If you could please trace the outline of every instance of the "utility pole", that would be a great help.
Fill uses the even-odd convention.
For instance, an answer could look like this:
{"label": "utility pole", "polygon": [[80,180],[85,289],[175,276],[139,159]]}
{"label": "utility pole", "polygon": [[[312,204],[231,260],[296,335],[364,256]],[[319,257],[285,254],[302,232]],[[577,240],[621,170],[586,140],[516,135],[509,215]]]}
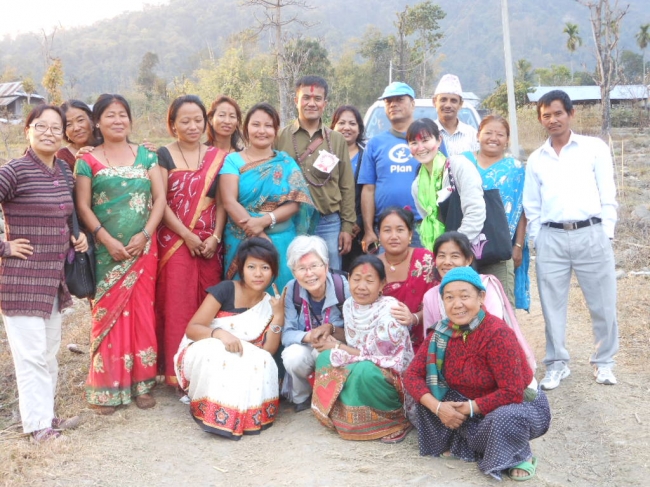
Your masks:
{"label": "utility pole", "polygon": [[513,65],[510,40],[509,20],[508,11],[508,4],[507,0],[501,0],[504,51],[505,57],[506,83],[507,88],[508,106],[510,130],[510,148],[512,153],[515,158],[519,158],[519,147],[516,104],[515,98]]}

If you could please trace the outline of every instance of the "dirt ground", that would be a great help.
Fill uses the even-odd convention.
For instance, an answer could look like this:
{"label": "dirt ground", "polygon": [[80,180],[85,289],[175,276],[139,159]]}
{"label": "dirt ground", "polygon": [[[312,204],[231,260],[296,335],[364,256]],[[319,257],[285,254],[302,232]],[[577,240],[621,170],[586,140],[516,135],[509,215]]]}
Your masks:
{"label": "dirt ground", "polygon": [[[415,432],[399,445],[385,445],[378,442],[347,442],[323,427],[308,410],[298,414],[285,402],[274,426],[258,436],[245,437],[237,442],[203,433],[190,417],[188,407],[180,402],[174,390],[161,385],[155,392],[158,403],[154,410],[142,411],[133,405],[119,410],[113,417],[98,417],[86,408],[82,396],[88,356],[72,354],[65,345],[74,341],[87,351],[89,324],[87,304],[78,302],[73,312],[65,316],[57,410],[62,415],[80,414],[84,421],[77,430],[65,433],[66,441],[40,445],[31,444],[21,431],[17,418],[17,397],[14,374],[3,327],[0,327],[0,486],[164,486],[187,485],[210,486],[389,486],[401,484],[419,486],[463,486],[494,485],[498,482],[481,474],[475,464],[420,456]],[[639,201],[647,204],[650,188],[645,155],[650,151],[645,140],[641,143],[626,145],[626,166],[616,167],[627,177],[621,187],[621,218],[629,222],[619,226],[615,247],[619,266],[628,273],[618,281],[618,303],[621,345],[616,368],[617,386],[596,385],[588,361],[593,345],[589,315],[576,282],[572,285],[567,340],[572,359],[570,376],[557,389],[548,393],[554,417],[549,432],[531,444],[539,460],[537,476],[527,486],[649,486],[650,442],[650,360],[650,275],[631,275],[649,265],[648,224],[634,221],[629,216]],[[517,311],[521,326],[540,363],[544,353],[544,325],[531,268],[533,302],[530,313]],[[536,374],[539,381],[545,372],[541,366]]]}
{"label": "dirt ground", "polygon": [[[143,486],[199,485],[204,486],[359,485],[363,486],[418,485],[456,486],[497,484],[479,472],[475,464],[418,456],[417,434],[412,432],[403,444],[387,445],[376,442],[348,442],[321,426],[309,411],[296,414],[288,403],[282,403],[280,415],[274,426],[258,436],[245,437],[237,442],[203,433],[190,417],[187,406],[181,403],[172,389],[161,385],[155,392],[159,404],[152,410],[142,412],[133,405],[120,410],[113,417],[98,417],[85,408],[81,398],[86,356],[71,354],[64,346],[73,339],[82,344],[73,324],[88,320],[85,305],[79,302],[74,313],[67,315],[62,355],[61,388],[72,392],[74,396],[65,409],[66,413],[83,415],[84,423],[76,430],[65,434],[67,441],[46,445],[34,445],[20,435],[19,425],[8,426],[0,437],[0,481],[8,486],[103,486],[108,485]],[[644,369],[648,362],[650,278],[631,275],[619,281],[619,300],[625,307],[620,317],[622,342],[616,371],[619,382],[615,387],[595,384],[588,361],[592,346],[590,322],[577,284],[572,288],[568,338],[569,349],[572,353],[571,374],[560,387],[548,393],[553,413],[552,427],[545,436],[532,442],[534,453],[539,459],[537,478],[528,482],[528,486],[617,486],[648,485],[647,475],[650,458],[649,374]],[[544,327],[539,302],[535,299],[530,314],[519,312],[521,326],[540,360],[543,355]],[[3,375],[13,375],[11,366],[1,371]]]}

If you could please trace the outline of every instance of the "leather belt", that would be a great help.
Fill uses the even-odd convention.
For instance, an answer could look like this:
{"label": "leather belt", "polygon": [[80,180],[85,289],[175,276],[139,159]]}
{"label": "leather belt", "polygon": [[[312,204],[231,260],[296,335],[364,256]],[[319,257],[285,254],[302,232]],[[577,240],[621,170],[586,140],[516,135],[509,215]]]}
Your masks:
{"label": "leather belt", "polygon": [[568,231],[582,228],[593,225],[600,224],[602,221],[602,219],[597,217],[593,217],[586,220],[577,222],[565,223],[547,222],[542,225],[552,228],[560,229]]}

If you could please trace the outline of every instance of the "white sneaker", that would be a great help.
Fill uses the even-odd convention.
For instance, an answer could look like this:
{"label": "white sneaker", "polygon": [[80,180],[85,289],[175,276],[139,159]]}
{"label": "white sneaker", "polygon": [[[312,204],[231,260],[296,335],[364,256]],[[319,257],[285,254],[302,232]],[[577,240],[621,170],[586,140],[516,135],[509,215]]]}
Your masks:
{"label": "white sneaker", "polygon": [[570,369],[565,364],[562,369],[556,369],[547,371],[545,376],[540,382],[540,387],[544,390],[550,390],[554,389],[560,385],[560,381],[570,375]]}
{"label": "white sneaker", "polygon": [[612,371],[611,367],[605,366],[599,366],[594,369],[594,375],[598,384],[609,385],[616,385],[617,381]]}

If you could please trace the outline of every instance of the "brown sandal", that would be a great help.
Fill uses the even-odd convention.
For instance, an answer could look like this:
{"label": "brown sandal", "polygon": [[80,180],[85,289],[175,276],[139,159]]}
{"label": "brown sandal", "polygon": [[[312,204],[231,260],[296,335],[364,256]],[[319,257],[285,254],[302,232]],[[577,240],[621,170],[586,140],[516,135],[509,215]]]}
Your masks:
{"label": "brown sandal", "polygon": [[105,406],[90,404],[90,408],[94,410],[95,414],[100,415],[112,415],[116,410],[116,406]]}
{"label": "brown sandal", "polygon": [[138,408],[142,409],[146,409],[153,408],[156,404],[155,400],[151,394],[144,394],[135,397],[135,401]]}
{"label": "brown sandal", "polygon": [[402,430],[391,434],[384,437],[380,438],[380,442],[387,444],[396,444],[402,442],[413,428],[411,424],[409,426]]}

